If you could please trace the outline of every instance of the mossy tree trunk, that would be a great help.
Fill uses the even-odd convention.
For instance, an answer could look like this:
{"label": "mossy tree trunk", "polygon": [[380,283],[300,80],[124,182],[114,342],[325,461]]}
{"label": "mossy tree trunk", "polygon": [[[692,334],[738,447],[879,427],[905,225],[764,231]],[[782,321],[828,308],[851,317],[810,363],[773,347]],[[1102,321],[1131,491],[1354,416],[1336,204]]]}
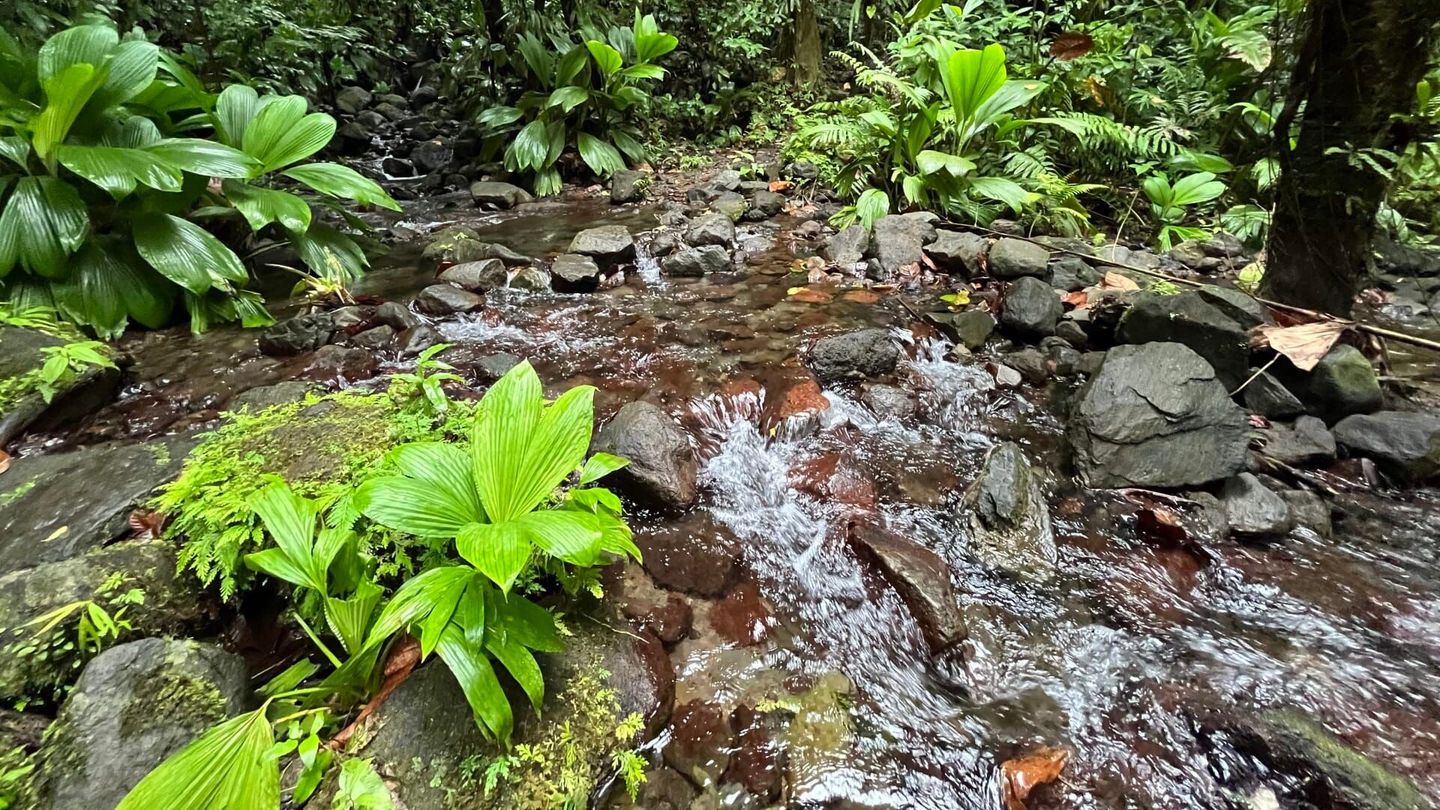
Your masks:
{"label": "mossy tree trunk", "polygon": [[1286,104],[1276,126],[1277,149],[1282,170],[1268,249],[1269,264],[1261,292],[1278,301],[1339,314],[1348,314],[1361,279],[1369,267],[1376,214],[1387,190],[1387,179],[1354,157],[1363,150],[1402,151],[1413,134],[1391,116],[1411,110],[1417,82],[1424,77],[1440,24],[1434,0],[1311,0]]}
{"label": "mossy tree trunk", "polygon": [[799,0],[795,16],[794,29],[792,37],[792,61],[790,75],[791,81],[798,87],[814,87],[821,79],[821,41],[817,14],[814,0]]}

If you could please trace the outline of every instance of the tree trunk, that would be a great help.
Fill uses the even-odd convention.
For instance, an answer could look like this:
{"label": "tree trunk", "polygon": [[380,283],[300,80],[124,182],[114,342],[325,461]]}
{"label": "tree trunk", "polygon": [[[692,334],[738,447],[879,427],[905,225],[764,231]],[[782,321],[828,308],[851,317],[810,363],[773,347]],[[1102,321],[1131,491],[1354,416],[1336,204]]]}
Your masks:
{"label": "tree trunk", "polygon": [[[1431,0],[1311,0],[1285,110],[1278,119],[1275,134],[1281,169],[1262,294],[1283,302],[1343,315],[1349,313],[1361,279],[1370,265],[1375,218],[1388,186],[1384,177],[1353,158],[1360,150],[1375,149],[1401,152],[1412,136],[1406,127],[1391,120],[1393,114],[1408,112],[1414,103],[1414,88],[1424,74],[1440,23]],[[1298,133],[1290,126],[1299,117]]]}
{"label": "tree trunk", "polygon": [[814,0],[800,0],[796,14],[792,45],[792,58],[791,77],[792,83],[799,87],[811,87],[818,83],[821,77],[821,42],[817,15]]}

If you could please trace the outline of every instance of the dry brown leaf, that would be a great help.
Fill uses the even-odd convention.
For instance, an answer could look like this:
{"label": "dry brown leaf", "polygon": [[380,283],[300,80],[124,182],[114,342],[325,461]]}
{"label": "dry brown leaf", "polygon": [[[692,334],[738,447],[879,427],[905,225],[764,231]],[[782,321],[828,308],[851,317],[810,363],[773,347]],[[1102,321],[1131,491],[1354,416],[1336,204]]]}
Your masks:
{"label": "dry brown leaf", "polygon": [[789,295],[790,299],[801,303],[814,304],[820,304],[829,303],[833,297],[831,294],[821,291],[802,287],[800,288],[792,288]]}
{"label": "dry brown leaf", "polygon": [[1069,305],[1078,310],[1082,310],[1088,307],[1089,294],[1082,290],[1080,291],[1063,293],[1061,297],[1063,303]]}
{"label": "dry brown leaf", "polygon": [[405,636],[401,641],[391,648],[383,670],[384,680],[375,695],[366,703],[353,721],[338,733],[327,743],[330,747],[338,749],[345,744],[359,726],[381,706],[394,690],[407,680],[420,661],[420,645],[413,637]]}
{"label": "dry brown leaf", "polygon": [[1130,278],[1124,275],[1114,271],[1110,271],[1105,274],[1099,287],[1102,290],[1131,291],[1139,290],[1139,286],[1137,282]]}
{"label": "dry brown leaf", "polygon": [[1257,332],[1272,349],[1288,358],[1301,371],[1312,371],[1319,362],[1334,346],[1349,326],[1345,323],[1333,321],[1323,321],[1314,323],[1292,326],[1259,326]]}
{"label": "dry brown leaf", "polygon": [[881,299],[880,295],[870,290],[856,289],[847,292],[842,295],[842,299],[853,302],[863,304],[875,304]]}
{"label": "dry brown leaf", "polygon": [[1064,748],[1042,747],[1023,757],[1006,761],[1002,765],[1002,788],[1006,810],[1026,810],[1025,801],[1035,787],[1051,782],[1059,777],[1070,755],[1070,751]]}
{"label": "dry brown leaf", "polygon": [[157,539],[161,537],[167,520],[165,515],[158,512],[146,510],[135,510],[130,513],[127,522],[132,531],[134,538],[138,540]]}
{"label": "dry brown leaf", "polygon": [[12,460],[11,456],[3,450],[0,450],[0,474],[2,474],[10,468]]}
{"label": "dry brown leaf", "polygon": [[1059,61],[1070,61],[1082,57],[1093,49],[1094,41],[1091,35],[1081,32],[1067,32],[1059,35],[1052,43],[1050,50],[1051,55]]}
{"label": "dry brown leaf", "polygon": [[790,181],[786,180],[777,180],[769,182],[769,190],[774,193],[779,193],[792,189],[794,184]]}

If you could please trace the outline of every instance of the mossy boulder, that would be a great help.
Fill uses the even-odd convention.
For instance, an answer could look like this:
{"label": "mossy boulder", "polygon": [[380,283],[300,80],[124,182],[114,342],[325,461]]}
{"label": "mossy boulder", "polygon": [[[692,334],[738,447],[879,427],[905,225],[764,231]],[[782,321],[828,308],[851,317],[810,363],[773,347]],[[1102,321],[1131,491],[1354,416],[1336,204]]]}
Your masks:
{"label": "mossy boulder", "polygon": [[[576,629],[564,653],[540,657],[546,683],[546,707],[540,715],[531,712],[517,688],[511,696],[518,717],[509,753],[482,737],[457,681],[438,659],[420,668],[386,700],[366,726],[358,755],[373,758],[373,764],[408,810],[548,810],[555,807],[584,806],[614,775],[614,756],[639,744],[645,730],[664,723],[673,697],[673,676],[659,642],[646,642],[592,623]],[[651,661],[656,650],[668,670],[657,677]]]}
{"label": "mossy boulder", "polygon": [[45,349],[59,347],[80,339],[79,335],[51,334],[37,330],[0,325],[0,446],[5,445],[36,421],[63,422],[95,410],[112,398],[120,380],[120,373],[115,369],[92,367],[80,372],[67,371],[56,384],[56,393],[48,403],[37,386],[46,357]]}
{"label": "mossy boulder", "polygon": [[[302,400],[249,412],[226,414],[228,421],[198,445],[185,462],[178,478],[154,501],[154,508],[172,518],[167,537],[182,540],[180,564],[194,571],[205,584],[219,583],[223,597],[229,598],[246,579],[242,555],[260,549],[265,537],[247,504],[250,497],[277,476],[303,495],[328,499],[338,498],[376,468],[390,449],[405,442],[440,439],[446,431],[427,416],[407,410],[404,401],[385,394],[344,392],[322,397],[311,395]],[[458,404],[450,409],[453,419],[463,419],[468,409]]]}
{"label": "mossy boulder", "polygon": [[47,735],[40,751],[39,810],[110,810],[151,770],[217,722],[245,711],[253,700],[243,659],[215,647],[196,642],[150,638],[118,646],[99,655],[87,666]]}
{"label": "mossy boulder", "polygon": [[[63,560],[0,575],[0,643],[0,698],[8,701],[29,698],[49,701],[73,681],[85,657],[62,645],[74,639],[75,620],[64,621],[40,638],[37,626],[25,626],[43,615],[80,601],[92,600],[113,615],[120,610],[131,628],[126,634],[138,636],[193,630],[204,625],[210,606],[192,577],[176,573],[175,552],[170,544],[157,541],[128,541]],[[139,603],[122,597],[136,590],[144,597]]]}

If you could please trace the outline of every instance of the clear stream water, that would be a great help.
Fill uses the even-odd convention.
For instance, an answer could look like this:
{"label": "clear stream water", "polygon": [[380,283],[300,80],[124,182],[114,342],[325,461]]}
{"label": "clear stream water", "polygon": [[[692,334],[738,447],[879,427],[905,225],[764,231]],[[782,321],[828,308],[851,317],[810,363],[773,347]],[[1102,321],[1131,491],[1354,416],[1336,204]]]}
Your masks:
{"label": "clear stream water", "polygon": [[[1001,808],[999,762],[1042,744],[1066,746],[1073,753],[1060,781],[1032,797],[1031,808],[1195,808],[1267,806],[1266,790],[1283,794],[1287,777],[1268,773],[1237,751],[1205,742],[1199,717],[1245,717],[1270,707],[1295,707],[1440,800],[1440,499],[1431,490],[1400,497],[1346,495],[1333,540],[1302,532],[1268,545],[1221,543],[1193,552],[1155,547],[1134,534],[1131,506],[1112,493],[1086,492],[1069,479],[1056,409],[1068,382],[1049,392],[998,390],[978,359],[950,360],[944,340],[910,331],[911,318],[891,296],[869,304],[835,293],[827,304],[799,303],[786,293],[804,278],[786,274],[793,260],[814,249],[776,221],[750,227],[751,272],[696,280],[661,279],[650,263],[617,288],[576,296],[508,291],[490,296],[487,310],[440,326],[462,359],[505,350],[529,358],[556,389],[583,382],[598,386],[601,416],[643,395],[685,419],[703,455],[704,505],[743,542],[745,563],[772,613],[764,641],[744,650],[707,639],[683,641],[674,652],[680,697],[738,700],[757,684],[801,680],[846,685],[838,743],[792,751],[792,806],[819,806],[844,798],[864,807]],[[61,443],[152,435],[208,422],[237,391],[297,375],[297,363],[260,357],[251,335],[224,330],[198,338],[177,332],[130,339],[138,380],[118,403],[68,435],[34,439],[30,452]],[[974,477],[987,447],[1001,440],[1018,441],[1044,476],[1060,552],[1056,576],[1042,585],[996,576],[971,557],[957,495]],[[826,391],[831,407],[803,429],[775,425],[763,400],[814,338],[867,326],[893,328],[910,355],[897,377],[921,404],[914,419],[878,419],[847,390]],[[897,594],[863,566],[839,537],[856,515],[877,519],[949,560],[970,630],[968,665],[932,664],[919,629]],[[583,227],[618,221],[637,231],[655,227],[652,211],[569,203],[549,205],[532,215],[478,219],[485,236],[536,256],[556,253]],[[430,281],[414,246],[397,248],[366,281],[362,292],[399,297]],[[833,456],[860,485],[858,498],[817,497],[796,470]],[[758,392],[725,386],[746,377],[762,381]]]}

